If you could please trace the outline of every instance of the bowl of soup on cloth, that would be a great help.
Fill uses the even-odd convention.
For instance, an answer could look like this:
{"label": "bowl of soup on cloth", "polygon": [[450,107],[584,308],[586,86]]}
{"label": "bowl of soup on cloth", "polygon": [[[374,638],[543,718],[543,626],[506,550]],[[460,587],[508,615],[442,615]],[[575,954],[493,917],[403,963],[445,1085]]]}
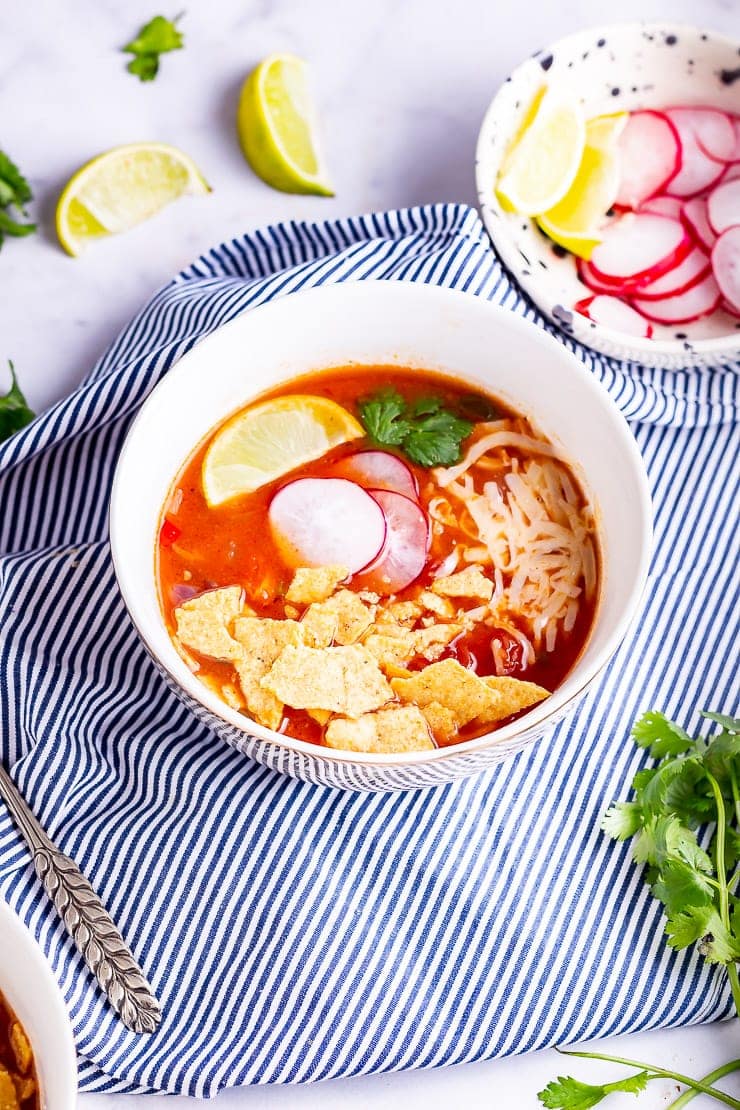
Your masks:
{"label": "bowl of soup on cloth", "polygon": [[172,688],[225,739],[259,761],[303,779],[353,789],[391,789],[433,784],[481,770],[542,737],[573,705],[614,653],[636,609],[645,580],[651,531],[646,475],[629,428],[603,388],[569,351],[533,325],[474,297],[437,288],[390,282],[369,282],[312,290],[260,307],[224,326],[182,358],[150,395],[129,434],[119,462],[111,505],[111,542],[120,588],[138,630]]}

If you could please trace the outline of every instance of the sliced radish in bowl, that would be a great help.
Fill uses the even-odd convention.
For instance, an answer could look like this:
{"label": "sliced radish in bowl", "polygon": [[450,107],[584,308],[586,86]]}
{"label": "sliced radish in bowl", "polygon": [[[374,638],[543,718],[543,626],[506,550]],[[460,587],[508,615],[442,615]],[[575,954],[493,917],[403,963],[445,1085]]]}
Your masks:
{"label": "sliced radish in bowl", "polygon": [[682,293],[701,281],[711,271],[711,263],[705,252],[700,247],[695,247],[679,264],[651,283],[640,288],[639,295],[640,299],[657,300]]}
{"label": "sliced radish in bowl", "polygon": [[334,475],[354,481],[364,487],[397,492],[415,500],[418,495],[418,486],[412,471],[403,460],[389,452],[377,450],[366,450],[353,453],[341,459],[332,469]]}
{"label": "sliced radish in bowl", "polygon": [[687,228],[697,243],[706,253],[710,253],[716,239],[716,235],[710,224],[708,214],[706,197],[695,197],[683,203],[681,218]]}
{"label": "sliced radish in bowl", "polygon": [[372,494],[385,517],[387,532],[385,545],[378,559],[358,577],[358,585],[384,595],[395,593],[412,583],[421,573],[426,563],[430,537],[427,517],[415,501],[399,493],[383,490],[373,490]]}
{"label": "sliced radish in bowl", "polygon": [[286,563],[293,567],[346,566],[352,575],[375,561],[382,552],[386,538],[386,522],[383,510],[376,499],[355,483],[342,478],[299,478],[282,487],[274,496],[269,506],[268,515],[272,535]]}
{"label": "sliced radish in bowl", "polygon": [[740,226],[729,228],[720,235],[713,249],[711,258],[715,277],[723,298],[728,304],[731,311],[736,314],[740,313]]}
{"label": "sliced radish in bowl", "polygon": [[653,329],[645,318],[628,304],[616,297],[600,294],[578,302],[574,307],[578,312],[599,324],[629,335],[642,338],[648,338],[652,336]]}
{"label": "sliced radish in bowl", "polygon": [[616,200],[617,205],[635,209],[650,197],[662,190],[681,168],[681,145],[678,133],[670,119],[662,113],[650,110],[632,112],[620,137],[618,146],[621,166],[620,184]]}
{"label": "sliced radish in bowl", "polygon": [[641,205],[639,209],[640,213],[649,213],[663,216],[674,219],[680,219],[683,203],[681,199],[663,194],[650,198]]}
{"label": "sliced radish in bowl", "polygon": [[656,323],[669,324],[691,323],[711,313],[718,307],[722,295],[715,277],[710,273],[701,281],[684,292],[657,300],[643,300],[638,297],[632,297],[632,305],[647,319]]}
{"label": "sliced radish in bowl", "polygon": [[669,194],[681,197],[693,196],[717,182],[724,172],[725,164],[712,151],[734,149],[734,129],[725,113],[706,108],[671,108],[665,112],[678,133],[682,151],[681,168],[668,184],[666,190]]}
{"label": "sliced radish in bowl", "polygon": [[595,276],[603,282],[621,283],[647,283],[656,279],[681,261],[691,251],[692,241],[684,226],[680,221],[648,213],[636,213],[622,216],[610,226],[603,239],[593,250],[590,263]]}
{"label": "sliced radish in bowl", "polygon": [[714,188],[707,200],[707,211],[708,219],[712,229],[716,235],[720,235],[729,228],[740,224],[740,179],[724,181]]}

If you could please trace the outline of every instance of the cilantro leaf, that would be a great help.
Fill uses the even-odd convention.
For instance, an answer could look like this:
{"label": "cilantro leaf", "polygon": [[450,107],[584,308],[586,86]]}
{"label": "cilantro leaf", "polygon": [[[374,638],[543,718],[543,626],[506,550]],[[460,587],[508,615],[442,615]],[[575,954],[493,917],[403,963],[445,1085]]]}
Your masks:
{"label": "cilantro leaf", "polygon": [[740,734],[740,718],[733,718],[727,715],[713,712],[704,711],[700,714],[705,718],[720,724],[726,730],[735,734]]}
{"label": "cilantro leaf", "polygon": [[34,419],[34,413],[29,407],[18,384],[13,363],[9,361],[11,380],[11,388],[4,396],[0,394],[0,443],[8,438]]}
{"label": "cilantro leaf", "polygon": [[32,198],[32,191],[27,181],[18,168],[4,152],[0,151],[0,247],[5,236],[24,237],[36,231],[36,224],[20,222],[7,210],[13,208],[25,216],[25,206]]}
{"label": "cilantro leaf", "polygon": [[602,819],[601,826],[602,831],[614,839],[625,840],[639,832],[642,822],[642,808],[635,802],[614,802]]}
{"label": "cilantro leaf", "polygon": [[694,742],[682,728],[669,720],[660,712],[646,712],[633,726],[632,735],[638,745],[644,748],[649,748],[651,756],[655,759],[659,759],[666,755],[677,755],[689,750]]}
{"label": "cilantro leaf", "polygon": [[135,38],[122,48],[122,52],[133,54],[134,58],[127,64],[127,70],[142,81],[152,81],[158,73],[160,56],[165,53],[184,48],[184,36],[176,27],[181,15],[171,21],[158,14],[141,28]]}
{"label": "cilantro leaf", "polygon": [[664,906],[669,915],[678,913],[688,906],[702,906],[713,903],[714,888],[704,871],[680,859],[671,858],[665,862],[651,888],[654,895]]}
{"label": "cilantro leaf", "polygon": [[633,844],[633,853],[637,862],[646,862],[661,870],[669,860],[683,861],[693,868],[706,874],[712,874],[712,863],[708,855],[698,844],[695,832],[683,826],[675,815],[670,814],[666,816],[653,817],[643,825]]}
{"label": "cilantro leaf", "polygon": [[599,1103],[610,1094],[618,1092],[638,1094],[645,1090],[650,1077],[647,1071],[641,1071],[622,1080],[603,1085],[586,1084],[570,1076],[560,1076],[557,1080],[552,1082],[542,1091],[538,1093],[539,1101],[549,1110],[588,1110]]}
{"label": "cilantro leaf", "polygon": [[462,440],[472,433],[472,424],[445,407],[441,398],[434,396],[421,397],[408,405],[396,390],[387,388],[359,402],[360,417],[369,436],[381,445],[400,447],[411,461],[425,467],[452,465],[459,460]]}
{"label": "cilantro leaf", "polygon": [[699,951],[709,963],[729,963],[740,958],[740,945],[723,923],[717,910],[713,904],[697,906],[688,906],[683,910],[669,916],[666,925],[669,946],[675,949],[681,949],[699,941]]}

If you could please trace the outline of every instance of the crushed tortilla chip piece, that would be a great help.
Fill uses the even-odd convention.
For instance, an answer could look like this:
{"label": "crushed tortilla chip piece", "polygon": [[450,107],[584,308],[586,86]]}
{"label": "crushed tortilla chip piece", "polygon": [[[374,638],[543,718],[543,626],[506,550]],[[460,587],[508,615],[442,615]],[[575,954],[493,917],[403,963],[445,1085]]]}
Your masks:
{"label": "crushed tortilla chip piece", "polygon": [[232,708],[238,710],[242,709],[244,703],[243,699],[236,686],[232,683],[223,683],[220,688],[220,694],[224,701]]}
{"label": "crushed tortilla chip piece", "polygon": [[462,625],[450,623],[441,625],[437,624],[414,632],[414,645],[416,653],[431,661],[438,659],[450,642],[463,631]]}
{"label": "crushed tortilla chip piece", "polygon": [[19,1110],[19,1102],[11,1073],[0,1063],[0,1110]]}
{"label": "crushed tortilla chip piece", "polygon": [[25,1073],[30,1069],[33,1061],[33,1056],[30,1044],[23,1029],[18,1022],[13,1022],[10,1028],[9,1037],[18,1070]]}
{"label": "crushed tortilla chip piece", "polygon": [[305,614],[301,623],[305,643],[310,647],[321,648],[336,644],[343,646],[357,642],[373,622],[374,611],[363,603],[356,594],[348,590],[341,590],[327,600],[310,605]]}
{"label": "crushed tortilla chip piece", "polygon": [[493,583],[477,566],[470,566],[465,569],[452,575],[438,578],[432,584],[432,591],[436,594],[451,597],[480,598],[487,601],[491,599],[493,592]]}
{"label": "crushed tortilla chip piece", "polygon": [[308,708],[305,711],[309,717],[310,717],[323,728],[326,725],[330,719],[332,715],[331,711],[322,709]]}
{"label": "crushed tortilla chip piece", "polygon": [[502,696],[475,674],[453,659],[446,659],[431,664],[409,678],[393,678],[390,683],[394,691],[403,702],[416,704],[422,707],[437,701],[452,712],[459,727],[484,714],[492,711]]}
{"label": "crushed tortilla chip piece", "polygon": [[422,613],[422,607],[415,601],[413,600],[392,602],[385,606],[384,612],[392,621],[402,625],[413,625]]}
{"label": "crushed tortilla chip piece", "polygon": [[268,673],[260,682],[262,688],[294,708],[319,708],[356,718],[383,705],[392,698],[392,691],[371,653],[362,645],[352,645],[318,649],[302,646],[287,646],[276,660]]}
{"label": "crushed tortilla chip piece", "polygon": [[414,635],[410,630],[398,630],[405,632],[404,636],[372,633],[362,642],[368,651],[377,659],[382,668],[391,663],[399,663],[410,660],[416,653]]}
{"label": "crushed tortilla chip piece", "polygon": [[243,610],[242,587],[232,586],[208,591],[185,602],[174,610],[178,638],[185,647],[210,657],[224,661],[235,661],[241,657],[241,647],[229,633],[230,624]]}
{"label": "crushed tortilla chip piece", "polygon": [[349,568],[341,566],[326,566],[313,568],[298,568],[285,596],[287,601],[307,605],[325,600],[333,594],[338,584],[349,576]]}
{"label": "crushed tortilla chip piece", "polygon": [[328,725],[325,736],[326,744],[330,747],[357,751],[379,753],[398,753],[433,749],[435,745],[430,736],[425,718],[416,706],[397,706],[362,715],[359,719],[334,718]]}
{"label": "crushed tortilla chip piece", "polygon": [[283,703],[273,694],[261,687],[260,681],[287,646],[302,644],[301,626],[296,622],[289,620],[278,620],[247,617],[237,619],[234,624],[234,636],[242,646],[243,656],[235,665],[249,713],[260,723],[274,730],[279,728],[283,713]]}
{"label": "crushed tortilla chip piece", "polygon": [[423,590],[419,596],[419,603],[425,609],[446,620],[450,620],[456,615],[456,609],[448,598],[436,594],[430,590]]}
{"label": "crushed tortilla chip piece", "polygon": [[498,693],[500,699],[497,705],[480,715],[480,723],[484,724],[496,722],[541,702],[551,695],[549,691],[534,683],[510,677],[489,676],[483,680],[489,687]]}
{"label": "crushed tortilla chip piece", "polygon": [[286,604],[284,607],[284,614],[286,618],[293,619],[298,619],[301,612],[300,608],[290,604]]}
{"label": "crushed tortilla chip piece", "polygon": [[422,707],[421,711],[425,718],[436,739],[441,742],[447,742],[457,731],[457,722],[454,712],[437,702],[432,702]]}

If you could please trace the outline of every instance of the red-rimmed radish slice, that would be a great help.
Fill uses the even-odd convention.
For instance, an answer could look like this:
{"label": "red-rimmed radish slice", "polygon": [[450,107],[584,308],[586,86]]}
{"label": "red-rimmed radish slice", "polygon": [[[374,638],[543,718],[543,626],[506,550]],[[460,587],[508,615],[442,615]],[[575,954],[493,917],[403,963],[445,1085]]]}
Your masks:
{"label": "red-rimmed radish slice", "polygon": [[720,235],[729,228],[740,224],[740,179],[729,181],[725,181],[715,187],[707,199],[707,213],[710,225],[716,235]]}
{"label": "red-rimmed radish slice", "polygon": [[664,216],[668,218],[676,219],[680,219],[683,203],[679,198],[666,195],[660,195],[650,198],[641,205],[639,209],[640,213],[647,213]]}
{"label": "red-rimmed radish slice", "polygon": [[[727,127],[729,121],[726,114],[710,109],[674,108],[666,110],[666,114],[677,130],[682,150],[681,168],[666,186],[666,192],[677,197],[690,197],[717,183],[724,171],[725,164],[708,153],[708,149],[718,149],[720,142],[714,132],[716,125],[715,115],[720,118],[719,130]],[[706,142],[700,143],[700,136],[714,144],[709,147]],[[732,128],[732,142],[734,147],[734,128]],[[705,113],[709,118],[709,123],[705,122]]]}
{"label": "red-rimmed radish slice", "polygon": [[596,293],[603,293],[608,295],[617,296],[623,291],[634,291],[636,287],[624,282],[602,280],[597,276],[589,262],[580,258],[576,258],[576,265],[579,278],[589,289]]}
{"label": "red-rimmed radish slice", "polygon": [[377,500],[356,483],[340,478],[299,478],[282,487],[274,496],[269,506],[268,515],[272,536],[287,564],[294,567],[346,566],[352,575],[375,561],[383,549],[386,538],[386,523],[384,514]]}
{"label": "red-rimmed radish slice", "polygon": [[421,573],[426,563],[429,543],[429,528],[427,518],[417,502],[399,493],[383,490],[373,490],[372,494],[385,517],[387,529],[385,546],[376,562],[367,569],[358,579],[358,585],[384,595],[395,593],[412,583]]}
{"label": "red-rimmed radish slice", "polygon": [[389,452],[377,450],[365,450],[348,455],[337,462],[331,472],[338,477],[344,477],[368,488],[395,491],[415,500],[418,495],[418,486],[412,471],[403,460]]}
{"label": "red-rimmed radish slice", "polygon": [[740,162],[736,162],[728,165],[722,176],[721,181],[722,185],[727,182],[740,179]]}
{"label": "red-rimmed radish slice", "polygon": [[615,283],[627,281],[631,283],[645,283],[654,280],[680,262],[691,251],[692,241],[681,222],[657,215],[636,213],[623,216],[612,223],[599,244],[593,250],[590,261],[595,276],[602,281]]}
{"label": "red-rimmed radish slice", "polygon": [[682,162],[681,144],[678,133],[670,119],[662,113],[650,110],[632,112],[618,142],[621,169],[619,189],[616,200],[616,205],[637,208],[648,198],[661,191],[680,169]]}
{"label": "red-rimmed radish slice", "polygon": [[711,264],[706,252],[696,246],[678,265],[651,283],[642,287],[639,291],[639,299],[658,300],[684,292],[702,280],[711,271]]}
{"label": "red-rimmed radish slice", "polygon": [[682,141],[686,132],[690,131],[694,136],[702,152],[715,161],[726,162],[731,160],[735,146],[735,134],[733,118],[721,109],[710,107],[677,107],[666,110],[666,114],[676,128]]}
{"label": "red-rimmed radish slice", "polygon": [[740,163],[740,116],[736,115],[732,119],[735,135],[735,145],[730,159],[728,160],[732,163]]}
{"label": "red-rimmed radish slice", "polygon": [[657,300],[642,300],[636,297],[632,298],[632,305],[647,319],[659,324],[679,324],[693,322],[713,312],[719,305],[721,298],[720,288],[711,272],[700,282],[683,293]]}
{"label": "red-rimmed radish slice", "polygon": [[604,326],[635,337],[648,338],[652,336],[653,329],[643,316],[618,297],[600,294],[578,302],[574,307],[576,311],[586,316],[594,322]]}
{"label": "red-rimmed radish slice", "polygon": [[705,197],[695,197],[683,203],[681,218],[699,247],[709,254],[716,240],[716,236],[710,224],[707,209],[707,201]]}
{"label": "red-rimmed radish slice", "polygon": [[718,238],[713,248],[711,257],[714,274],[723,298],[728,304],[732,312],[740,314],[740,226],[735,226],[724,231]]}
{"label": "red-rimmed radish slice", "polygon": [[720,307],[724,312],[736,319],[740,319],[740,309],[736,309],[726,301],[723,300]]}

